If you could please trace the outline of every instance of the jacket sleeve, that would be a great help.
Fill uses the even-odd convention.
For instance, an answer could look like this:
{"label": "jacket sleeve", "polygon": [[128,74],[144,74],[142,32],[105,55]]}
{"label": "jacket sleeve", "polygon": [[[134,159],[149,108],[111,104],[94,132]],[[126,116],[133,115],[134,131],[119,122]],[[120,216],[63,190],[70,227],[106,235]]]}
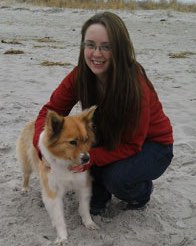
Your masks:
{"label": "jacket sleeve", "polygon": [[48,110],[53,110],[58,113],[62,115],[68,115],[71,110],[73,107],[77,102],[77,98],[75,92],[75,84],[77,73],[77,67],[75,67],[63,80],[55,90],[52,94],[49,101],[42,107],[35,122],[35,128],[33,142],[34,147],[36,148],[40,157],[41,157],[41,155],[38,146],[39,137],[41,133],[43,130],[45,124],[45,120]]}
{"label": "jacket sleeve", "polygon": [[98,166],[103,166],[109,164],[113,162],[127,158],[136,154],[140,152],[143,144],[147,136],[148,131],[150,122],[150,92],[146,85],[145,87],[142,99],[140,119],[138,127],[133,137],[130,136],[128,142],[124,143],[118,145],[115,150],[109,151],[106,149],[102,147],[96,147],[91,149],[90,154],[91,159],[90,164],[90,166],[94,164]]}

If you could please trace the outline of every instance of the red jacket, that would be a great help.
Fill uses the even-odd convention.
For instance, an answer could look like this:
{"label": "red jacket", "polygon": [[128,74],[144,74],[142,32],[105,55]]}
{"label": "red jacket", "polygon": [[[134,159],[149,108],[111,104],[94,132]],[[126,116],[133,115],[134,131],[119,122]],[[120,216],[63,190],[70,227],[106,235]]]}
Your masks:
{"label": "red jacket", "polygon": [[[143,92],[142,103],[142,107],[139,126],[134,137],[130,137],[129,141],[124,142],[117,146],[115,150],[109,151],[102,147],[95,147],[91,149],[90,154],[91,160],[91,164],[95,164],[98,166],[103,166],[115,161],[127,158],[128,157],[140,152],[143,144],[146,140],[160,143],[165,144],[173,144],[173,138],[172,127],[168,118],[164,113],[160,102],[156,95],[147,85],[142,76],[141,77],[141,83]],[[77,67],[75,67],[64,79],[57,88],[52,94],[49,102],[43,106],[39,114],[35,123],[35,132],[33,142],[35,147],[39,152],[38,146],[38,142],[40,134],[42,131],[45,123],[45,119],[48,109],[53,110],[62,115],[68,115],[73,107],[77,102],[77,97],[74,89],[77,73]]]}

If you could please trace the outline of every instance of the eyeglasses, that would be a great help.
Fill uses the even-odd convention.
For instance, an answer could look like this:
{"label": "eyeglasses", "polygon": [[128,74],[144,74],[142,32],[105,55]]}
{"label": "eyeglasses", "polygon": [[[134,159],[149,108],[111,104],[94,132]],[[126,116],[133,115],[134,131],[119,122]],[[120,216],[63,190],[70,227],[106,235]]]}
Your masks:
{"label": "eyeglasses", "polygon": [[98,48],[100,52],[107,52],[111,51],[111,48],[109,44],[104,44],[99,46],[93,43],[84,42],[83,44],[86,49],[97,51],[95,50]]}

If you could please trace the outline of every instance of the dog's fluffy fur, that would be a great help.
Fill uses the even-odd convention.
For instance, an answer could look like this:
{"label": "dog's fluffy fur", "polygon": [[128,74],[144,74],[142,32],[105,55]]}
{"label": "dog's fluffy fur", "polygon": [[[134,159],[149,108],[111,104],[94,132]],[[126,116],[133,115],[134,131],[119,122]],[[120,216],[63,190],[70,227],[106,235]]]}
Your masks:
{"label": "dog's fluffy fur", "polygon": [[89,206],[91,193],[91,180],[87,171],[80,173],[74,173],[70,171],[68,167],[89,162],[89,156],[88,152],[94,140],[94,135],[92,129],[92,118],[96,107],[91,107],[91,108],[82,112],[79,115],[63,117],[52,111],[48,112],[44,129],[41,134],[39,140],[39,147],[43,157],[41,162],[38,156],[37,152],[32,143],[33,142],[34,128],[34,121],[29,123],[22,131],[17,142],[17,152],[19,161],[20,161],[23,173],[23,191],[27,191],[29,186],[29,180],[32,170],[36,169],[39,175],[42,192],[42,198],[46,208],[50,216],[52,223],[55,227],[57,232],[57,243],[67,243],[67,232],[63,209],[63,194],[72,187],[78,193],[79,201],[79,213],[82,219],[83,224],[88,228],[93,229],[97,229],[96,224],[92,221],[89,210]]}

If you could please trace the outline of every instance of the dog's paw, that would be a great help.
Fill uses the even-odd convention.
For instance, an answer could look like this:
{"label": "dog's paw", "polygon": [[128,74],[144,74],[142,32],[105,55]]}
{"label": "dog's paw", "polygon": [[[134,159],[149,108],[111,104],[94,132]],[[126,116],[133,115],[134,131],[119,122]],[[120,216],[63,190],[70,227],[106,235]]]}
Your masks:
{"label": "dog's paw", "polygon": [[88,229],[93,230],[98,230],[99,228],[99,227],[95,222],[91,221],[92,222],[85,223],[85,227]]}
{"label": "dog's paw", "polygon": [[68,239],[66,238],[57,238],[54,243],[54,245],[59,246],[66,246],[68,243]]}
{"label": "dog's paw", "polygon": [[31,188],[29,186],[27,187],[22,187],[21,189],[21,193],[23,194],[27,194],[30,190],[31,192]]}

